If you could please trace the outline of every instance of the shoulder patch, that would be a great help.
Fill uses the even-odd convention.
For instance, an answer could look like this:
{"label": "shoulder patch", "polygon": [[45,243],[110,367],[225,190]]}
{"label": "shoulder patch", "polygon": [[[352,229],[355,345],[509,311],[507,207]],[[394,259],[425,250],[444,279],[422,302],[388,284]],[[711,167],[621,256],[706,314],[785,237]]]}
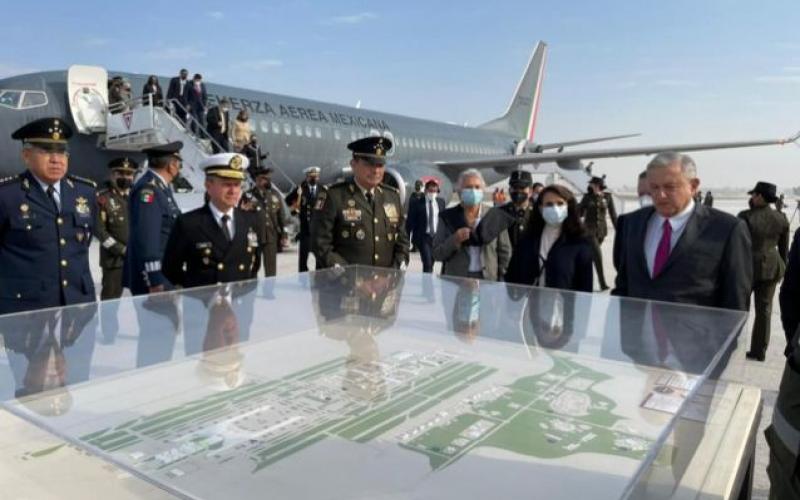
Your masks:
{"label": "shoulder patch", "polygon": [[141,202],[146,203],[148,204],[153,202],[155,198],[153,190],[149,189],[142,189],[139,195]]}
{"label": "shoulder patch", "polygon": [[327,199],[328,194],[326,190],[322,190],[318,193],[314,209],[317,210],[322,210],[325,206]]}
{"label": "shoulder patch", "polygon": [[97,186],[96,182],[95,182],[90,179],[85,178],[71,174],[68,174],[67,177],[72,180],[81,183],[88,185],[96,189],[98,187]]}

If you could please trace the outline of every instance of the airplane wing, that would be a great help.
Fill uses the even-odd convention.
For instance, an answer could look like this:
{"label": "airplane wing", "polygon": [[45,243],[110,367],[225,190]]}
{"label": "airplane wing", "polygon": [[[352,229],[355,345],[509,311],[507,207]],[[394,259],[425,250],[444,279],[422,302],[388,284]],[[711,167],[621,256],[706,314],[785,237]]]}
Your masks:
{"label": "airplane wing", "polygon": [[532,145],[528,151],[532,153],[537,153],[551,149],[562,149],[566,147],[600,142],[604,142],[640,136],[642,134],[636,133],[632,134],[628,134],[585,139],[544,144]]}
{"label": "airplane wing", "polygon": [[610,149],[585,150],[547,153],[527,153],[511,156],[490,157],[460,161],[445,161],[435,162],[438,166],[448,169],[511,167],[528,164],[550,163],[573,164],[581,160],[644,155],[649,155],[667,151],[689,152],[698,151],[727,149],[795,143],[800,137],[800,131],[790,138],[731,142],[725,142],[690,144],[681,144]]}

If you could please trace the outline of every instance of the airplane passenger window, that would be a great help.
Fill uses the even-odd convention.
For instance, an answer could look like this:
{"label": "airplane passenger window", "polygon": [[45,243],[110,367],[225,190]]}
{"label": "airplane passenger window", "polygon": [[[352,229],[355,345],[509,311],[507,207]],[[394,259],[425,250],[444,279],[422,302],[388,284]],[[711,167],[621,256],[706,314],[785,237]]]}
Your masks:
{"label": "airplane passenger window", "polygon": [[21,109],[26,109],[43,106],[47,104],[47,98],[45,92],[33,91],[26,91],[22,100],[22,104]]}
{"label": "airplane passenger window", "polygon": [[303,134],[302,126],[298,124],[295,124],[295,131],[298,136],[302,136]]}
{"label": "airplane passenger window", "polygon": [[357,138],[356,132],[355,131],[351,131],[351,141],[355,141]]}
{"label": "airplane passenger window", "polygon": [[7,90],[5,91],[0,91],[0,106],[15,109],[18,107],[21,98],[22,92],[20,91]]}
{"label": "airplane passenger window", "polygon": [[334,137],[336,141],[341,140],[341,131],[338,129],[334,129]]}
{"label": "airplane passenger window", "polygon": [[262,120],[260,123],[261,128],[262,132],[267,133],[269,133],[269,126],[268,122]]}
{"label": "airplane passenger window", "polygon": [[322,138],[322,132],[320,128],[319,127],[315,127],[314,131],[316,139],[317,138]]}
{"label": "airplane passenger window", "polygon": [[312,137],[312,129],[310,126],[306,126],[305,129],[305,133],[308,138]]}
{"label": "airplane passenger window", "polygon": [[280,132],[280,125],[276,122],[272,122],[272,132],[276,134],[279,134]]}
{"label": "airplane passenger window", "polygon": [[283,127],[284,129],[284,133],[287,135],[292,135],[292,129],[291,124],[288,123],[284,123]]}
{"label": "airplane passenger window", "polygon": [[420,140],[418,138],[414,138],[414,147],[416,148],[420,148]]}

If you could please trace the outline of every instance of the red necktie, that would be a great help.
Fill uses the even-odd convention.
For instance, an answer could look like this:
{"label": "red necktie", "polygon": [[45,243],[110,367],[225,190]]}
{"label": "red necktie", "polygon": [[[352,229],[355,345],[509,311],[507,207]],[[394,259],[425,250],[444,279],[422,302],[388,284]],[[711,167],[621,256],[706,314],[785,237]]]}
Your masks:
{"label": "red necktie", "polygon": [[671,244],[672,228],[669,220],[665,220],[662,227],[662,235],[656,252],[653,269],[653,278],[657,277],[660,274],[668,260],[671,249]]}

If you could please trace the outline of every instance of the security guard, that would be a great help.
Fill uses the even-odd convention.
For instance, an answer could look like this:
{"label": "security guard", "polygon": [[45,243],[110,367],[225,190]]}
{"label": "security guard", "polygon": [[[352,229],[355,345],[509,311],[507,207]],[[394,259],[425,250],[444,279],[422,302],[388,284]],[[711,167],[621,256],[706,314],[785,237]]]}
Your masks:
{"label": "security guard", "polygon": [[776,185],[766,182],[758,182],[753,190],[749,191],[751,197],[749,201],[750,209],[740,212],[737,217],[744,219],[751,235],[753,259],[753,284],[755,319],[753,325],[750,350],[746,354],[747,358],[760,361],[764,361],[769,340],[772,303],[776,286],[783,276],[787,257],[789,234],[789,223],[784,214],[771,208],[770,204],[777,201]]}
{"label": "security guard", "polygon": [[594,253],[593,258],[601,289],[606,291],[609,287],[606,281],[603,268],[602,253],[600,247],[608,233],[606,217],[610,216],[613,227],[616,229],[617,216],[612,195],[605,191],[606,187],[604,178],[598,177],[592,177],[589,182],[588,190],[581,200],[578,206],[579,214],[584,220],[584,224],[590,237],[594,240]]}
{"label": "security guard", "polygon": [[68,158],[67,141],[73,133],[71,127],[60,118],[42,118],[29,123],[14,132],[11,138],[22,141],[22,159],[28,169],[23,173],[0,180],[0,286],[0,314],[95,301],[95,291],[90,269],[88,253],[95,222],[96,199],[94,182],[67,174]]}
{"label": "security guard", "polygon": [[263,254],[263,264],[266,277],[276,276],[277,266],[277,252],[288,244],[285,227],[285,219],[282,200],[279,194],[272,185],[271,180],[272,168],[258,166],[248,169],[256,185],[242,197],[241,208],[258,212],[264,233],[263,238],[265,242]]}
{"label": "security guard", "polygon": [[179,141],[147,149],[143,151],[148,157],[149,169],[136,183],[131,193],[129,214],[130,228],[130,244],[127,250],[123,281],[123,285],[131,290],[133,296],[172,289],[170,285],[161,271],[161,262],[168,237],[176,219],[180,214],[180,210],[174,198],[170,185],[178,175],[182,166],[182,159],[179,154],[183,144]]}
{"label": "security guard", "polygon": [[[315,166],[311,166],[304,170],[306,178],[299,187],[287,196],[285,201],[288,206],[292,207],[292,215],[299,215],[300,225],[300,231],[297,236],[297,240],[299,243],[299,272],[304,272],[308,271],[308,267],[307,263],[309,254],[311,250],[311,224],[313,209],[316,203],[317,197],[324,188],[319,185],[319,180],[321,169]],[[317,263],[316,268],[323,267]]]}
{"label": "security guard", "polygon": [[100,265],[103,272],[101,296],[102,300],[119,298],[122,293],[122,278],[129,233],[128,218],[128,199],[135,172],[138,166],[136,162],[126,157],[113,159],[109,164],[110,172],[110,179],[105,188],[97,192],[98,218],[95,234],[100,243]]}
{"label": "security guard", "polygon": [[170,235],[163,258],[163,273],[171,283],[187,288],[256,278],[260,263],[260,253],[264,242],[260,237],[259,216],[254,212],[248,212],[237,208],[248,161],[243,155],[236,153],[224,153],[211,156],[200,164],[206,175],[205,186],[209,201],[204,206],[180,215]]}
{"label": "security guard", "polygon": [[347,144],[353,155],[350,164],[354,173],[353,178],[332,185],[325,191],[320,192],[314,210],[312,225],[312,243],[315,257],[322,267],[344,266],[350,264],[356,264],[378,267],[406,267],[409,257],[409,247],[405,227],[401,200],[397,190],[382,183],[385,171],[385,155],[392,146],[390,139],[380,137],[367,137]]}
{"label": "security guard", "polygon": [[526,171],[518,170],[511,173],[509,181],[509,192],[511,201],[499,208],[506,213],[513,219],[514,223],[509,226],[508,233],[512,247],[515,247],[520,235],[524,233],[526,229],[530,224],[533,218],[533,204],[531,201],[533,183],[531,173]]}

